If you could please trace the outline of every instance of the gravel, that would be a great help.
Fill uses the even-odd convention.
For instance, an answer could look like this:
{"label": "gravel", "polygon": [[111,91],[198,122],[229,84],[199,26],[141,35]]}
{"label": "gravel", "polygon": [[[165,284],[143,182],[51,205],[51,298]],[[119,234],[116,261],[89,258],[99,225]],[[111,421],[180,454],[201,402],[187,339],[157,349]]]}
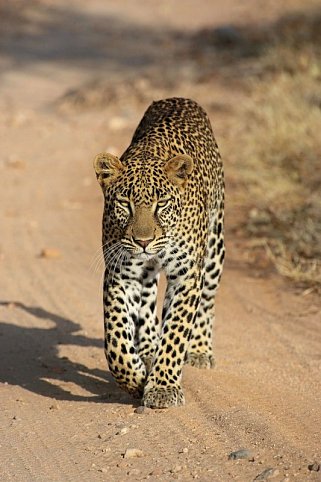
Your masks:
{"label": "gravel", "polygon": [[148,407],[142,406],[137,407],[134,411],[134,413],[139,414],[146,414],[152,412],[152,409]]}
{"label": "gravel", "polygon": [[272,468],[268,468],[266,469],[255,477],[254,480],[255,481],[264,481],[274,477],[278,475],[280,470]]}
{"label": "gravel", "polygon": [[249,459],[253,457],[251,451],[247,449],[239,449],[239,450],[231,452],[228,456],[229,461],[230,460],[243,459]]}
{"label": "gravel", "polygon": [[144,452],[142,450],[134,448],[127,448],[124,454],[124,458],[135,458],[142,457],[144,456]]}
{"label": "gravel", "polygon": [[310,471],[314,471],[316,472],[320,471],[321,467],[321,464],[320,464],[316,462],[313,463],[309,465],[308,464],[308,468]]}

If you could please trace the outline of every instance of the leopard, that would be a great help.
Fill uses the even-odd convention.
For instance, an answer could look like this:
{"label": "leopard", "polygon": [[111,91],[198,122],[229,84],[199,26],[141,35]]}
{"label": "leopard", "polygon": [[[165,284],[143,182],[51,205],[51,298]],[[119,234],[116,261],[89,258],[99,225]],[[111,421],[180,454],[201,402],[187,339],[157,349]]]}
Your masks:
{"label": "leopard", "polygon": [[[102,226],[102,250],[105,266],[103,287],[104,337],[105,353],[110,373],[119,386],[136,398],[141,398],[143,406],[158,409],[185,405],[185,398],[182,386],[182,371],[185,364],[202,369],[212,368],[215,364],[212,335],[215,312],[215,297],[221,278],[225,253],[224,238],[224,178],[222,161],[208,115],[197,102],[187,98],[173,97],[152,102],[135,130],[130,144],[120,157],[104,151],[94,157],[94,169],[103,193],[104,203]],[[167,281],[161,315],[157,317],[157,291],[161,272]]]}

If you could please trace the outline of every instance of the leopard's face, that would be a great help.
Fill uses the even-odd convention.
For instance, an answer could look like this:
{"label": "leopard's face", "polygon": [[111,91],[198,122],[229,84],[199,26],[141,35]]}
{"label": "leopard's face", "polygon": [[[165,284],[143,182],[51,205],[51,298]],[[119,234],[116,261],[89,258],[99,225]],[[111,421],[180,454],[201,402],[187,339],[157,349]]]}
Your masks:
{"label": "leopard's face", "polygon": [[154,256],[166,248],[171,239],[171,231],[179,222],[182,210],[182,196],[187,178],[192,170],[192,161],[190,157],[183,155],[177,156],[162,165],[158,162],[141,163],[137,162],[123,165],[119,159],[109,154],[104,153],[97,156],[94,163],[98,180],[103,190],[105,199],[105,215],[109,222],[105,224],[119,233],[117,242],[132,255],[143,255]]}
{"label": "leopard's face", "polygon": [[120,242],[125,249],[131,254],[136,255],[142,254],[155,255],[165,248],[170,241],[172,228],[176,226],[179,221],[181,215],[182,197],[177,187],[173,186],[165,176],[151,187],[145,184],[149,181],[138,177],[132,182],[131,178],[127,176],[125,171],[119,178],[116,183],[111,186],[107,186],[105,192],[105,199],[113,226],[117,225],[121,234]]}

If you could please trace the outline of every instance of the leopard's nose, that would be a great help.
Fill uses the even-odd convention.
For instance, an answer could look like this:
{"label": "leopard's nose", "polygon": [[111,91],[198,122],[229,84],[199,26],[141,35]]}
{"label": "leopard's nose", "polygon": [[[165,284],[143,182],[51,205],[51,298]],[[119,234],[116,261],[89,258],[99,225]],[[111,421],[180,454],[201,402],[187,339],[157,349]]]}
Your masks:
{"label": "leopard's nose", "polygon": [[152,242],[154,238],[148,239],[139,239],[133,238],[134,242],[144,248],[144,249]]}

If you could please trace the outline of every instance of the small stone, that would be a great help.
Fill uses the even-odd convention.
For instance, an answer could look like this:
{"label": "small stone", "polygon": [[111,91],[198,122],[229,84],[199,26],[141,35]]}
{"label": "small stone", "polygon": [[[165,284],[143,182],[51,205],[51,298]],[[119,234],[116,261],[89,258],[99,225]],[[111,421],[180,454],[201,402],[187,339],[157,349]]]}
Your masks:
{"label": "small stone", "polygon": [[232,452],[228,455],[228,459],[230,460],[243,459],[249,459],[253,457],[249,449],[241,449],[233,452]]}
{"label": "small stone", "polygon": [[51,410],[59,410],[60,407],[59,406],[57,402],[55,402],[48,408]]}
{"label": "small stone", "polygon": [[108,471],[108,469],[106,468],[101,468],[97,470],[102,473],[107,473]]}
{"label": "small stone", "polygon": [[148,475],[155,476],[159,476],[163,474],[163,470],[159,467],[157,467]]}
{"label": "small stone", "polygon": [[111,448],[109,447],[104,447],[106,448],[102,448],[101,451],[103,453],[107,453],[111,451]]}
{"label": "small stone", "polygon": [[172,473],[177,473],[181,471],[182,470],[182,466],[178,465],[174,466],[170,471]]}
{"label": "small stone", "polygon": [[54,248],[43,248],[40,254],[40,257],[46,259],[50,259],[59,258],[61,255],[61,253],[58,249]]}
{"label": "small stone", "polygon": [[[119,429],[119,430],[125,427],[126,426],[124,422],[117,422],[115,425],[115,427]],[[108,423],[108,425],[113,425],[110,423]]]}
{"label": "small stone", "polygon": [[124,454],[124,458],[136,458],[143,457],[144,455],[143,451],[139,449],[133,448],[127,448]]}
{"label": "small stone", "polygon": [[311,471],[315,471],[316,472],[320,471],[321,465],[319,463],[315,462],[313,463],[308,465],[308,469]]}
{"label": "small stone", "polygon": [[125,427],[121,428],[117,433],[116,431],[116,435],[123,435],[127,434],[129,430],[128,427]]}
{"label": "small stone", "polygon": [[255,481],[263,481],[273,478],[279,474],[279,470],[277,469],[272,468],[268,468],[266,469],[255,477],[254,480]]}
{"label": "small stone", "polygon": [[136,476],[140,474],[142,472],[139,469],[135,468],[132,469],[127,472],[128,477],[129,476]]}
{"label": "small stone", "polygon": [[178,452],[181,453],[187,454],[188,453],[188,449],[189,448],[185,447],[183,449]]}
{"label": "small stone", "polygon": [[134,411],[134,413],[139,414],[144,414],[149,413],[153,410],[151,408],[143,406],[141,406],[137,407]]}

